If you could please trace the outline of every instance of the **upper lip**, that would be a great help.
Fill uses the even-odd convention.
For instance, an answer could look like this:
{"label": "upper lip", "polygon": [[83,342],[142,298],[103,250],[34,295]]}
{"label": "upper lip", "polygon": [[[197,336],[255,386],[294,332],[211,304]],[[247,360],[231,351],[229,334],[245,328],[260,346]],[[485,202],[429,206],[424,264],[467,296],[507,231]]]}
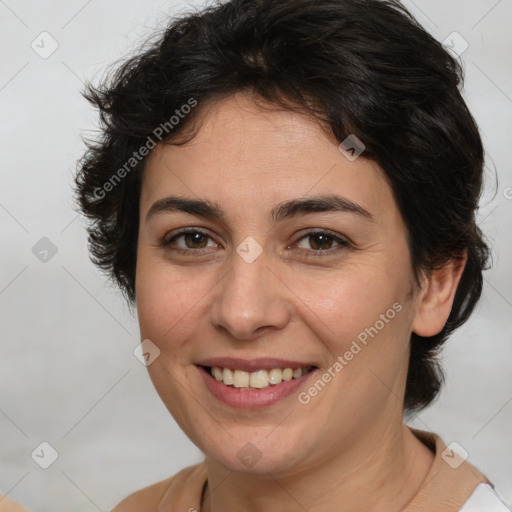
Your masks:
{"label": "upper lip", "polygon": [[212,358],[204,359],[195,363],[196,365],[201,366],[227,368],[235,370],[235,369],[244,371],[251,372],[263,369],[267,369],[280,368],[280,369],[289,368],[293,369],[300,368],[308,368],[313,365],[309,363],[272,358],[266,358],[244,359],[229,357],[216,357]]}

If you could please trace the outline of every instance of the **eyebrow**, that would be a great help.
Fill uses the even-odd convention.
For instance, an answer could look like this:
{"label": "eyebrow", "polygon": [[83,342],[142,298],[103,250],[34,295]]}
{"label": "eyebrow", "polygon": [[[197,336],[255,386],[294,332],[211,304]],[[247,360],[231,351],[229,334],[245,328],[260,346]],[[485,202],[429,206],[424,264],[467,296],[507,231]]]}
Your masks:
{"label": "eyebrow", "polygon": [[[344,197],[336,195],[323,195],[302,199],[294,199],[279,204],[272,209],[271,213],[273,224],[303,214],[322,212],[342,212],[356,215],[367,221],[374,222],[373,214],[358,204]],[[158,200],[150,207],[146,215],[146,222],[155,215],[176,212],[181,212],[221,222],[226,224],[226,217],[221,207],[216,203],[205,200],[192,199],[175,196],[170,196]]]}

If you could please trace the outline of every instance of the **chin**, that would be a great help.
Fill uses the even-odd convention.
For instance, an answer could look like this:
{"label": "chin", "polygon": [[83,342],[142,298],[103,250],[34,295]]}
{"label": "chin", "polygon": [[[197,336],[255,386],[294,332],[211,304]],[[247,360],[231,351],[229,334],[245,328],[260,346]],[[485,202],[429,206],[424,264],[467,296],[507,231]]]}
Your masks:
{"label": "chin", "polygon": [[241,473],[260,474],[264,475],[269,473],[273,475],[282,474],[293,472],[298,465],[302,465],[307,458],[304,436],[292,435],[285,428],[278,434],[267,427],[241,429],[239,426],[238,430],[226,429],[233,437],[226,433],[217,439],[211,438],[200,440],[196,443],[208,459],[220,465],[226,470]]}

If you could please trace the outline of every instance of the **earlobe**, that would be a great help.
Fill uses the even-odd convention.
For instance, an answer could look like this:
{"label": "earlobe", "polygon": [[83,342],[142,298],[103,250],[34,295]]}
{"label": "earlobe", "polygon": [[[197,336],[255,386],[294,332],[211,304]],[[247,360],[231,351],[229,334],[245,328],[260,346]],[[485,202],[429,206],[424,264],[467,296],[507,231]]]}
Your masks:
{"label": "earlobe", "polygon": [[439,333],[445,325],[451,311],[455,294],[466,264],[467,258],[466,249],[459,259],[453,259],[446,263],[442,268],[432,271],[422,284],[422,288],[419,293],[416,311],[412,327],[412,331],[420,336],[427,337],[433,336]]}

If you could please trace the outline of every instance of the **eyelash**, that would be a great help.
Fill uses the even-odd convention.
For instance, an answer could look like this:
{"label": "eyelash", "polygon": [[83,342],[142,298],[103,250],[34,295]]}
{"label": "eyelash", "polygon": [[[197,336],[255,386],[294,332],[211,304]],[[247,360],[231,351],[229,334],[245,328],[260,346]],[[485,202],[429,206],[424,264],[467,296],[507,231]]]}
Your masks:
{"label": "eyelash", "polygon": [[[332,255],[333,253],[343,249],[350,245],[348,241],[338,236],[327,230],[319,229],[315,230],[311,230],[300,237],[295,243],[296,244],[302,240],[311,236],[320,234],[328,237],[338,244],[335,248],[331,248],[322,250],[318,249],[311,249],[311,250],[299,248],[299,251],[305,253],[306,257],[320,257]],[[160,245],[168,250],[171,244],[179,238],[187,234],[193,234],[198,233],[210,239],[213,239],[208,233],[198,228],[188,228],[179,231],[170,238],[164,238]],[[208,248],[194,249],[172,248],[170,249],[186,256],[191,253],[200,254]]]}

